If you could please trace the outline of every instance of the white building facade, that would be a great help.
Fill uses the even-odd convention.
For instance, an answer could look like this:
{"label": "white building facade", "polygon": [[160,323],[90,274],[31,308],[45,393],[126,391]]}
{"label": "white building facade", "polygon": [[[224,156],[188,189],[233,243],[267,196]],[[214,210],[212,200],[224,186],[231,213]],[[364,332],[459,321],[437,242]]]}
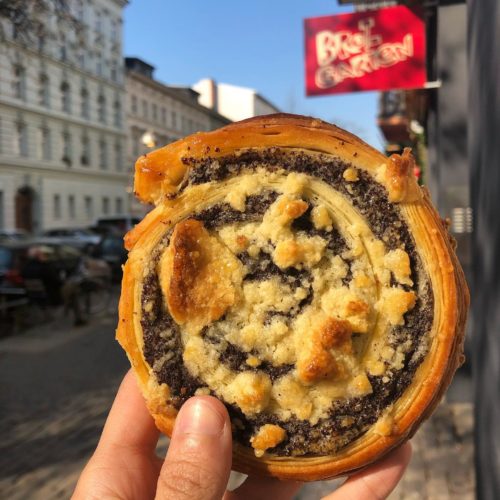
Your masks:
{"label": "white building facade", "polygon": [[281,112],[277,107],[262,96],[254,89],[222,83],[217,83],[211,79],[202,79],[193,86],[193,89],[197,91],[200,95],[199,100],[200,104],[210,109],[214,110],[233,121],[238,121],[256,116],[276,113]]}
{"label": "white building facade", "polygon": [[[232,121],[211,109],[204,107],[198,102],[199,93],[188,87],[177,87],[164,84],[154,79],[154,67],[138,58],[125,58],[126,76],[126,114],[128,138],[127,159],[129,164],[133,165],[139,156],[159,147],[163,146],[195,132],[212,130],[228,124]],[[134,214],[141,215],[145,209],[137,203],[132,203],[132,210]]]}
{"label": "white building facade", "polygon": [[45,14],[43,35],[29,42],[17,36],[11,24],[1,19],[3,34],[0,40],[0,228],[10,229],[17,228],[35,232],[46,229],[66,227],[84,227],[92,224],[98,216],[129,212],[130,201],[130,167],[125,156],[125,95],[122,50],[122,11],[127,2],[123,0],[73,0],[69,2],[71,19],[60,19],[53,11]]}

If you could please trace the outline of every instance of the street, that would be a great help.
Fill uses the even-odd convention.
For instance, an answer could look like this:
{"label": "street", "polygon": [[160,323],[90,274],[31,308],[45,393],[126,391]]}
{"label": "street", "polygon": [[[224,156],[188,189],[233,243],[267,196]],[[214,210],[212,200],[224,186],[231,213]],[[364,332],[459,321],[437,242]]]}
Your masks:
{"label": "street", "polygon": [[[2,498],[43,500],[69,498],[82,468],[95,447],[108,411],[119,383],[129,364],[123,352],[114,339],[116,300],[111,310],[80,329],[72,327],[69,318],[63,318],[0,341],[0,406],[2,410],[0,421],[0,488]],[[460,373],[448,394],[448,398],[412,440],[414,452],[411,465],[397,489],[391,496],[391,500],[422,499],[474,499],[472,428],[472,411],[469,374],[465,371]],[[296,499],[318,499],[332,490],[337,482],[327,481],[304,485]]]}

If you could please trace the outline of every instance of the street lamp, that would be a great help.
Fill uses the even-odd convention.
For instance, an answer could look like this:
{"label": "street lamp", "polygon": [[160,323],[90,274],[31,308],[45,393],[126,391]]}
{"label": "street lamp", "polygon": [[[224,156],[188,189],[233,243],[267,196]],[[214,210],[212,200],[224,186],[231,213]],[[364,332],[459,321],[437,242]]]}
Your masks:
{"label": "street lamp", "polygon": [[147,131],[142,135],[141,140],[142,144],[149,148],[152,148],[156,146],[156,138],[153,132]]}

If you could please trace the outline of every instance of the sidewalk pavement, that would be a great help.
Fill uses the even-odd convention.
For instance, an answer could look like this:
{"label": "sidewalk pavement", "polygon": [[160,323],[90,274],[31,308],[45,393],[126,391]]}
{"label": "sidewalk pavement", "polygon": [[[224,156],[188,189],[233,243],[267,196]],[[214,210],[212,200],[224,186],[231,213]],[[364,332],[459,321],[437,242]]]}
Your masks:
{"label": "sidewalk pavement", "polygon": [[[109,314],[94,319],[90,325],[76,330],[65,320],[0,341],[0,406],[3,410],[0,415],[0,487],[1,497],[13,500],[47,500],[70,497],[79,474],[96,445],[105,419],[119,383],[129,364],[114,339],[115,315]],[[424,424],[412,441],[414,454],[408,471],[389,500],[425,500],[474,499],[473,446],[472,432],[473,422],[472,404],[468,402],[443,402],[429,421]],[[295,498],[301,500],[318,499],[330,492],[338,482],[325,481],[306,484]],[[163,453],[167,442],[165,438],[160,443]]]}

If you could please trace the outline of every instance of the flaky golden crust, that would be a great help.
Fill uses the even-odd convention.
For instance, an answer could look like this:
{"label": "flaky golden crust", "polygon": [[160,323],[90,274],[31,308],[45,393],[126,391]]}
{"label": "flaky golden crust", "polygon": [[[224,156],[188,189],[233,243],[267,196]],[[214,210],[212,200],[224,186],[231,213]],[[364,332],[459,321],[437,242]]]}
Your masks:
{"label": "flaky golden crust", "polygon": [[431,202],[427,191],[420,189],[413,176],[409,152],[389,159],[349,133],[319,120],[289,115],[272,115],[248,120],[230,125],[214,132],[195,134],[140,158],[136,165],[135,192],[141,200],[154,203],[158,206],[126,236],[126,246],[131,252],[124,268],[117,334],[117,339],[126,351],[136,374],[150,410],[160,431],[171,435],[177,411],[164,404],[169,388],[155,384],[151,367],[146,363],[142,351],[141,331],[136,312],[140,304],[140,285],[149,254],[169,226],[186,216],[199,204],[199,198],[185,197],[181,206],[169,196],[176,192],[191,167],[181,160],[186,157],[201,158],[207,155],[216,157],[234,154],[252,148],[291,148],[333,155],[369,173],[388,190],[390,201],[397,203],[415,241],[418,252],[431,281],[435,302],[429,352],[417,370],[410,385],[393,405],[388,433],[372,427],[362,436],[333,456],[299,457],[256,456],[253,450],[235,442],[233,467],[243,472],[304,481],[329,478],[353,472],[370,464],[401,444],[415,433],[420,423],[430,415],[441,399],[457,368],[463,361],[463,341],[469,297],[466,282],[446,230]]}

